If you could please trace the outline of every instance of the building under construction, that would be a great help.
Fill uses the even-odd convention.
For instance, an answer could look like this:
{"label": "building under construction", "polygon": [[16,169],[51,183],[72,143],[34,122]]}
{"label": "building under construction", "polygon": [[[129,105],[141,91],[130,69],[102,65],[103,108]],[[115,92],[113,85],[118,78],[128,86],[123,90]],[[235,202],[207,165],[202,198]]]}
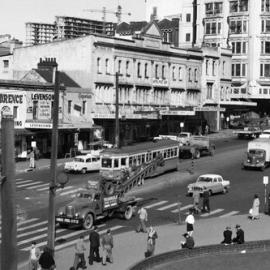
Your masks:
{"label": "building under construction", "polygon": [[95,33],[104,34],[114,36],[116,24],[111,22],[100,21],[74,17],[62,16],[55,16],[55,24],[41,23],[26,22],[26,38],[25,45],[34,45],[47,43],[57,40],[75,38],[81,36],[89,35]]}

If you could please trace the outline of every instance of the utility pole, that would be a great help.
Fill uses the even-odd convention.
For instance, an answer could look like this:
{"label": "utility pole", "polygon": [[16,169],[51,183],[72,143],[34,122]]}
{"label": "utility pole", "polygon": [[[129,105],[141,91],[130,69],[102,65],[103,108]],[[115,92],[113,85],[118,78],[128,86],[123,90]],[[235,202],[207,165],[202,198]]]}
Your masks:
{"label": "utility pole", "polygon": [[1,250],[1,269],[17,270],[17,226],[16,203],[16,185],[14,167],[15,169],[14,144],[14,122],[13,115],[9,114],[2,114],[1,129],[1,136],[2,140],[1,144],[2,154],[1,162],[2,166],[1,187],[1,202],[2,224],[2,229],[1,233],[2,237]]}
{"label": "utility pole", "polygon": [[58,143],[58,124],[59,102],[59,75],[57,69],[57,64],[55,65],[54,90],[53,113],[52,117],[53,119],[52,135],[51,158],[50,164],[51,180],[49,190],[49,196],[48,219],[48,246],[54,256],[55,240],[55,199],[57,171],[57,165]]}
{"label": "utility pole", "polygon": [[119,74],[120,73],[116,72],[115,77],[115,96],[116,94],[115,101],[115,145],[118,149],[120,147],[119,124],[119,85]]}

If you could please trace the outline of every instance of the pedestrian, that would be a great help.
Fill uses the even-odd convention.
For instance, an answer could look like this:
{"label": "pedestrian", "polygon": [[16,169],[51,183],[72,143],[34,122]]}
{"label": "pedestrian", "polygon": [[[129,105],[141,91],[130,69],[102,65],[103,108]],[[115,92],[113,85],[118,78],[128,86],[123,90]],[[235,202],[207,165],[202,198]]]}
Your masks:
{"label": "pedestrian", "polygon": [[198,188],[196,187],[194,187],[193,192],[193,204],[194,212],[195,214],[199,214],[200,210],[199,206],[200,202],[200,192]]}
{"label": "pedestrian", "polygon": [[111,263],[113,263],[112,249],[113,249],[113,237],[109,228],[106,233],[102,238],[101,243],[103,251],[102,262],[103,265],[106,265],[106,262],[109,261]]}
{"label": "pedestrian", "polygon": [[230,227],[228,226],[227,226],[223,233],[223,237],[224,237],[223,241],[220,243],[223,244],[227,245],[232,244],[232,231]]}
{"label": "pedestrian", "polygon": [[139,224],[136,231],[139,232],[143,231],[141,232],[147,233],[146,224],[146,223],[148,220],[148,216],[147,212],[145,208],[141,207],[138,211],[139,219]]}
{"label": "pedestrian", "polygon": [[193,237],[187,233],[184,233],[183,236],[185,237],[185,241],[182,241],[181,244],[181,248],[185,248],[192,249],[194,248],[195,244]]}
{"label": "pedestrian", "polygon": [[30,164],[29,162],[29,167],[30,169],[34,169],[35,167],[35,154],[33,148],[31,148],[29,155],[29,160]]}
{"label": "pedestrian", "polygon": [[206,123],[205,128],[205,135],[207,136],[209,132],[209,127]]}
{"label": "pedestrian", "polygon": [[40,249],[36,246],[36,242],[34,240],[31,244],[30,255],[29,262],[30,266],[30,270],[37,270],[38,268],[38,262],[40,255]]}
{"label": "pedestrian", "polygon": [[97,233],[97,228],[95,225],[89,235],[90,246],[89,257],[89,264],[92,265],[93,265],[93,261],[100,262],[101,262],[101,258],[99,253],[100,241],[100,237],[98,231]]}
{"label": "pedestrian", "polygon": [[73,265],[75,269],[76,270],[80,268],[84,269],[88,268],[86,266],[86,264],[84,252],[86,249],[84,243],[84,237],[82,234],[77,241],[75,245],[75,256]]}
{"label": "pedestrian", "polygon": [[241,228],[241,226],[237,224],[235,228],[236,228],[236,236],[237,237],[233,238],[233,243],[239,244],[243,244],[245,242],[244,237],[244,232]]}
{"label": "pedestrian", "polygon": [[251,220],[258,219],[259,219],[259,210],[260,202],[259,198],[257,194],[254,195],[253,203],[252,207],[249,212],[249,218],[253,219]]}
{"label": "pedestrian", "polygon": [[150,226],[147,239],[147,249],[145,253],[145,257],[149,257],[153,255],[154,255],[155,248],[156,242],[157,237],[158,239],[158,235],[155,229],[151,226]]}
{"label": "pedestrian", "polygon": [[191,207],[189,210],[189,213],[185,220],[187,232],[190,236],[192,236],[194,228],[195,218],[194,220],[193,210]]}
{"label": "pedestrian", "polygon": [[41,270],[51,270],[56,269],[56,267],[54,259],[52,255],[51,254],[50,249],[46,246],[45,246],[41,255],[39,259],[39,264],[41,268]]}
{"label": "pedestrian", "polygon": [[208,191],[207,187],[204,187],[203,194],[202,192],[203,201],[202,212],[206,212],[210,213],[210,199],[209,201],[210,194],[209,189]]}
{"label": "pedestrian", "polygon": [[181,215],[181,208],[182,206],[181,197],[179,194],[177,202],[177,211],[178,209],[177,214],[177,223],[179,226],[182,222]]}

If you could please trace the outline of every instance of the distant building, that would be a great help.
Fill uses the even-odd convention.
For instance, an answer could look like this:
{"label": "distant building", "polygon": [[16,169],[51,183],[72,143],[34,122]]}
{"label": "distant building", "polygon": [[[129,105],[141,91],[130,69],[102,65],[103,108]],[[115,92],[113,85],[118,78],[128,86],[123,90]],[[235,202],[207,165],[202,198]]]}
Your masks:
{"label": "distant building", "polygon": [[106,22],[94,20],[85,19],[81,18],[64,16],[55,16],[55,23],[51,24],[47,23],[42,23],[26,22],[26,38],[25,45],[34,45],[48,43],[54,40],[75,38],[81,36],[88,35],[94,33],[104,34],[109,35],[114,35],[115,29],[115,24],[111,22]]}

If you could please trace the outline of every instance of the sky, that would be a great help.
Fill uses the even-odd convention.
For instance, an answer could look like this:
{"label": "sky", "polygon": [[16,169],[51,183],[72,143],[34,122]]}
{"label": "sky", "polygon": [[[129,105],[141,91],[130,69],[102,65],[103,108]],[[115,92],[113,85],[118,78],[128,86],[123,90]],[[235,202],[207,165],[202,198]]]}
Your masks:
{"label": "sky", "polygon": [[[102,12],[87,12],[83,9],[95,9],[102,10],[102,8],[106,6],[106,10],[115,12],[118,4],[122,5],[122,13],[131,13],[132,16],[122,15],[122,21],[145,20],[145,0],[0,0],[1,7],[0,8],[0,34],[9,34],[13,37],[25,42],[25,22],[32,22],[53,23],[56,15],[61,16],[67,16],[78,17],[97,20],[101,20],[102,16]],[[111,21],[116,22],[116,16],[108,13],[105,21]]]}

